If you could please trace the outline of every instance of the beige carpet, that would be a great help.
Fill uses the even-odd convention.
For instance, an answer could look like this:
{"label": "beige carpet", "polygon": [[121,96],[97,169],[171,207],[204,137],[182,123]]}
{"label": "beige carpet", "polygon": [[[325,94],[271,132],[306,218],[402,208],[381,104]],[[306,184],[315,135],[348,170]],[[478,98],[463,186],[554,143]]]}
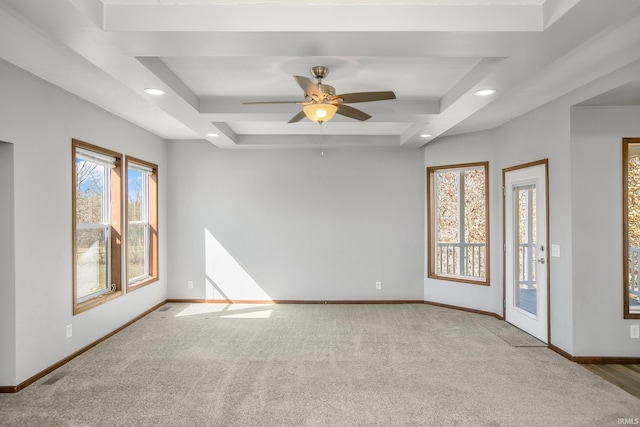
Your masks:
{"label": "beige carpet", "polygon": [[198,304],[167,304],[19,393],[0,395],[0,426],[355,426],[359,425],[468,426],[616,426],[619,418],[640,418],[640,400],[553,352],[511,326],[490,317],[421,304],[393,305],[274,305],[258,306]]}

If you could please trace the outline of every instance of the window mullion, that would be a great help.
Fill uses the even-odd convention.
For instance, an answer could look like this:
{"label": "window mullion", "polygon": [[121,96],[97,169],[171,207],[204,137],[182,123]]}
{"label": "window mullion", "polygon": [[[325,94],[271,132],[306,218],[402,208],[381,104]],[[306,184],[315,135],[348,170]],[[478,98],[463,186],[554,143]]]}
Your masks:
{"label": "window mullion", "polygon": [[143,179],[142,190],[142,199],[141,214],[144,214],[140,217],[143,221],[148,223],[149,213],[149,174],[147,173],[142,174]]}
{"label": "window mullion", "polygon": [[458,171],[458,186],[459,184],[458,193],[459,194],[458,201],[458,235],[459,251],[458,264],[459,262],[458,271],[458,275],[464,276],[466,272],[464,267],[466,262],[466,251],[464,215],[465,207],[465,175],[464,171]]}
{"label": "window mullion", "polygon": [[144,261],[144,273],[148,278],[149,274],[149,259],[150,261],[149,238],[150,228],[148,222],[146,222],[144,226],[144,250],[145,254]]}

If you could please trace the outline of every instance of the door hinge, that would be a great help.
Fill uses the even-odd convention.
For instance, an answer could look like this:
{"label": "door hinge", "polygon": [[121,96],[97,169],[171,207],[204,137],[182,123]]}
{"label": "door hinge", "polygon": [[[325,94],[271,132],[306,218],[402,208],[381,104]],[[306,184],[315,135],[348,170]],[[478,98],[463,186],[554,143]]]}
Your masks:
{"label": "door hinge", "polygon": [[503,308],[506,308],[506,300],[503,300]]}
{"label": "door hinge", "polygon": [[504,187],[502,187],[503,197],[506,197],[506,188]]}
{"label": "door hinge", "polygon": [[503,252],[506,252],[506,244],[503,244]]}

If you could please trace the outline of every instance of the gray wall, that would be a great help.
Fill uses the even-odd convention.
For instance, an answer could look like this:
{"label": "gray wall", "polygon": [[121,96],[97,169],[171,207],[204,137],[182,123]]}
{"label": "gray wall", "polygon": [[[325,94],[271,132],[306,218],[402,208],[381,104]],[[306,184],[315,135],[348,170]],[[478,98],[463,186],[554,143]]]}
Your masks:
{"label": "gray wall", "polygon": [[640,137],[640,106],[629,107],[574,107],[571,111],[571,177],[573,184],[571,201],[573,208],[572,223],[573,237],[573,284],[574,354],[580,356],[629,356],[638,357],[640,353],[640,340],[631,340],[629,334],[629,324],[640,324],[640,320],[624,320],[622,289],[623,276],[622,217],[622,137]]}
{"label": "gray wall", "polygon": [[[425,279],[425,299],[502,314],[502,218],[501,169],[545,158],[549,159],[549,235],[551,244],[560,245],[561,257],[550,257],[551,343],[575,356],[639,356],[640,341],[629,339],[629,326],[640,321],[622,319],[622,247],[621,138],[640,136],[640,107],[569,107],[581,97],[579,93],[573,93],[490,131],[447,137],[425,147],[426,166],[484,160],[490,160],[491,191],[491,288]],[[591,88],[584,88],[581,93],[590,93]]]}
{"label": "gray wall", "polygon": [[[469,284],[430,278],[426,277],[427,267],[425,263],[424,300],[501,314],[502,288],[501,261],[495,254],[501,254],[493,249],[502,245],[502,238],[501,227],[496,226],[501,215],[501,198],[498,190],[501,186],[501,175],[496,163],[495,139],[492,132],[479,132],[474,134],[445,137],[427,145],[425,149],[425,167],[450,165],[464,163],[489,161],[489,185],[490,251],[490,286]],[[428,240],[425,238],[425,253],[428,253]]]}
{"label": "gray wall", "polygon": [[425,279],[425,300],[503,314],[503,290],[502,169],[542,159],[549,159],[549,200],[550,212],[549,229],[550,243],[561,246],[561,258],[552,258],[550,282],[551,307],[550,318],[552,332],[551,343],[570,353],[573,349],[572,337],[571,216],[571,188],[569,134],[569,109],[561,101],[547,105],[493,130],[447,137],[425,147],[425,164],[429,166],[489,160],[490,178],[491,282],[489,287],[429,279]]}
{"label": "gray wall", "polygon": [[[173,298],[266,300],[387,300],[402,299],[423,300],[424,179],[422,150],[386,149],[326,149],[322,157],[320,150],[221,150],[204,141],[173,141],[169,144],[171,205],[169,209],[170,239],[169,296]],[[382,281],[382,291],[375,291],[375,281]],[[194,281],[194,289],[188,289],[187,281]]]}
{"label": "gray wall", "polygon": [[[550,286],[549,293],[551,304],[549,315],[551,330],[550,343],[570,353],[573,353],[572,330],[573,322],[571,313],[572,307],[572,267],[571,199],[570,150],[569,143],[570,131],[568,106],[562,100],[547,105],[508,123],[495,131],[498,154],[498,168],[500,169],[542,159],[548,159],[549,187],[549,217],[548,230],[550,244],[560,246],[560,258],[548,257],[550,268]],[[502,230],[502,217],[495,225]],[[496,256],[502,261],[502,253],[495,252]]]}
{"label": "gray wall", "polygon": [[13,145],[0,141],[0,385],[16,384],[15,374],[16,352],[15,342],[16,338],[15,321],[15,263],[14,252],[15,248],[14,235],[14,192]]}
{"label": "gray wall", "polygon": [[[3,295],[15,293],[15,345],[7,344],[15,349],[15,381],[6,385],[16,385],[81,348],[99,339],[166,298],[166,200],[166,142],[159,138],[31,75],[0,60],[0,140],[13,143],[15,274],[13,283],[7,283],[3,273]],[[71,138],[79,139],[159,164],[160,195],[160,281],[76,316],[72,312],[72,237],[71,199],[72,183]],[[73,337],[65,339],[65,326],[73,325]],[[2,348],[11,336],[2,334]]]}

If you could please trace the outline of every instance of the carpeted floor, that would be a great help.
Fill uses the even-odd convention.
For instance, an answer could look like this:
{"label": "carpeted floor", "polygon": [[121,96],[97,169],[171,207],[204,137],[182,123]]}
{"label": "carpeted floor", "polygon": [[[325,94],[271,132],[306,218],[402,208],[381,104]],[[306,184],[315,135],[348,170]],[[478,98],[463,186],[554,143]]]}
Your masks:
{"label": "carpeted floor", "polygon": [[243,305],[181,304],[169,303],[18,393],[0,395],[0,425],[7,426],[397,426],[556,426],[618,426],[619,418],[640,418],[640,400],[546,348],[535,339],[505,323],[486,316],[421,304],[391,305]]}

